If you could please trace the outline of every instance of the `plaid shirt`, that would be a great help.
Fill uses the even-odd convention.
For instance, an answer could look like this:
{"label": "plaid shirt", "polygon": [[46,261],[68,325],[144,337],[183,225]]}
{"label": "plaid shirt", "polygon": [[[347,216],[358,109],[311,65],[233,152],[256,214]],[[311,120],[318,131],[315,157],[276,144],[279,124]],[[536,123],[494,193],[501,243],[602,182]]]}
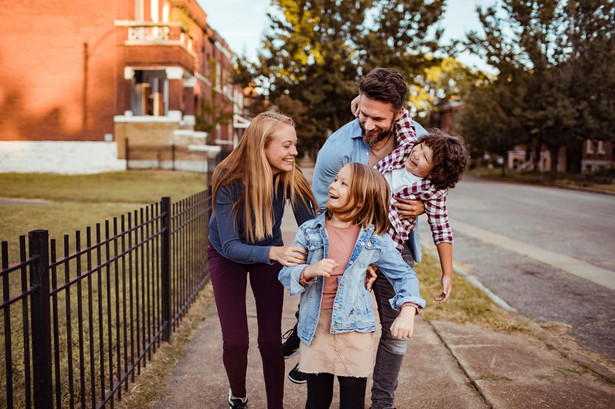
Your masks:
{"label": "plaid shirt", "polygon": [[[446,196],[449,189],[439,190],[433,185],[429,179],[423,179],[408,186],[393,195],[405,199],[420,200],[424,201],[425,209],[431,229],[434,242],[437,245],[444,242],[453,243],[453,237],[452,230],[449,223],[446,205]],[[397,249],[401,251],[416,225],[416,217],[403,219],[400,219],[392,196],[388,216],[391,223],[389,234],[396,244]]]}
{"label": "plaid shirt", "polygon": [[[433,240],[436,245],[443,242],[453,242],[452,230],[449,223],[446,207],[446,195],[449,190],[439,191],[427,178],[404,188],[399,192],[392,192],[396,196],[405,199],[420,200],[424,201],[425,209],[432,232]],[[406,159],[410,153],[417,139],[413,123],[408,111],[404,108],[403,113],[396,123],[396,137],[397,147],[388,155],[376,164],[375,168],[383,174],[391,172],[396,169],[403,168]],[[389,234],[396,244],[397,249],[401,251],[416,225],[416,218],[400,219],[392,196],[388,216],[391,223]]]}
{"label": "plaid shirt", "polygon": [[404,166],[405,159],[409,154],[417,139],[415,129],[409,113],[407,109],[403,108],[403,113],[400,118],[396,121],[396,141],[397,147],[390,153],[376,164],[375,167],[379,172],[383,174],[402,167]]}

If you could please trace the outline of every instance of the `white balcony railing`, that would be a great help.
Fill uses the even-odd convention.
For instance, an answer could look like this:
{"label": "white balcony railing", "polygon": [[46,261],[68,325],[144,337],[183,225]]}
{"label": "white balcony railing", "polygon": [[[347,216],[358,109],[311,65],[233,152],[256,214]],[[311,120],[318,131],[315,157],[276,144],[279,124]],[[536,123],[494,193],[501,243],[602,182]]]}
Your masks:
{"label": "white balcony railing", "polygon": [[133,26],[129,27],[129,31],[128,36],[129,40],[135,41],[166,40],[170,40],[170,31],[169,27],[162,27],[140,26]]}

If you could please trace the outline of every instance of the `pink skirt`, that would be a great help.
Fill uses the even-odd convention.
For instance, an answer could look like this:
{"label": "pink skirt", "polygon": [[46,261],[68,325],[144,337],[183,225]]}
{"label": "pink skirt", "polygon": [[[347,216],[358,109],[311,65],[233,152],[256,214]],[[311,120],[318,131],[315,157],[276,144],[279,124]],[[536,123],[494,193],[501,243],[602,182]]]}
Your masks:
{"label": "pink skirt", "polygon": [[349,332],[334,334],[330,333],[330,329],[332,317],[332,309],[321,309],[319,321],[312,342],[309,346],[301,341],[300,350],[299,370],[305,373],[330,373],[338,376],[367,377],[371,374],[373,370],[378,339],[375,332]]}

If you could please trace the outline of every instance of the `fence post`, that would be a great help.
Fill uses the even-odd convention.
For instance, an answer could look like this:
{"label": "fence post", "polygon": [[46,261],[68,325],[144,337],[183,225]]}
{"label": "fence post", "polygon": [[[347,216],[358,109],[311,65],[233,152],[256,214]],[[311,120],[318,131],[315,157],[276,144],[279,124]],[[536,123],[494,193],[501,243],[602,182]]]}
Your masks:
{"label": "fence post", "polygon": [[38,260],[30,265],[30,279],[32,288],[38,288],[32,293],[31,302],[32,346],[33,372],[33,395],[35,408],[48,408],[53,398],[52,392],[51,339],[49,270],[49,249],[48,245],[49,235],[47,230],[36,230],[28,233],[29,241],[29,255],[31,259],[37,256]]}
{"label": "fence post", "polygon": [[162,231],[161,238],[161,295],[162,320],[164,325],[162,336],[162,341],[170,342],[171,338],[171,280],[170,276],[171,266],[171,213],[171,201],[170,197],[163,197],[161,200]]}

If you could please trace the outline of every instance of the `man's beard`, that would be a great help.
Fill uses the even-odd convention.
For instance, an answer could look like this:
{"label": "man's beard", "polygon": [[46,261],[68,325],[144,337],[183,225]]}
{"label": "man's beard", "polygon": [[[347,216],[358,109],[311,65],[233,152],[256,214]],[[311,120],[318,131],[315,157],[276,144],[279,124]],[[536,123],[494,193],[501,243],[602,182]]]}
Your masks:
{"label": "man's beard", "polygon": [[363,141],[367,144],[370,149],[374,148],[377,144],[391,137],[394,133],[395,122],[391,122],[391,127],[387,130],[380,130],[378,127],[368,133],[362,123],[360,126],[362,131],[362,135]]}

